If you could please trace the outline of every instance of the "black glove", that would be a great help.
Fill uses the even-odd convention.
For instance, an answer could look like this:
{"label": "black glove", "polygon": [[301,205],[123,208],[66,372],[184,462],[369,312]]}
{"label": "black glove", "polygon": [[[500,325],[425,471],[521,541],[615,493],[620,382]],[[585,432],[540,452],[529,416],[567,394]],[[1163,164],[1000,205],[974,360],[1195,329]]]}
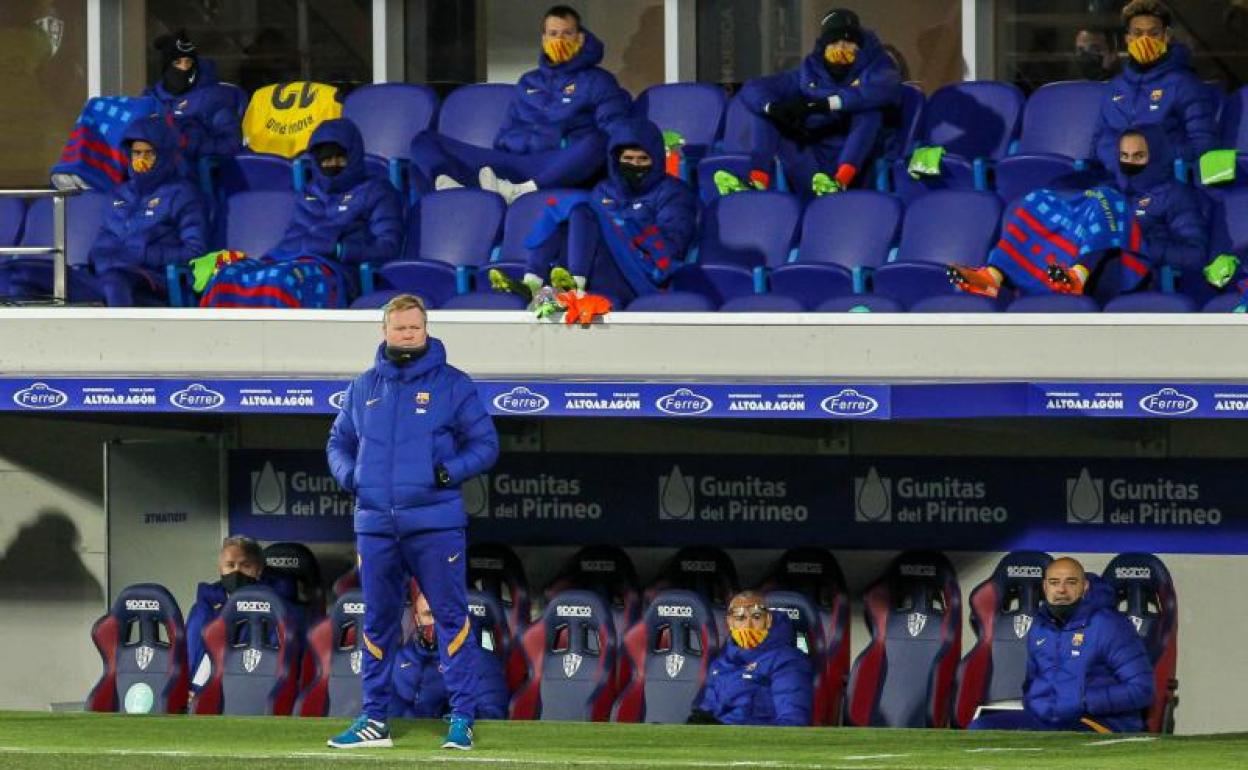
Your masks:
{"label": "black glove", "polygon": [[789,100],[769,103],[766,107],[766,114],[777,126],[790,130],[800,129],[807,114],[807,104],[808,100],[804,97],[797,97]]}
{"label": "black glove", "polygon": [[698,708],[694,708],[687,720],[687,724],[700,725],[719,725],[723,724],[709,712]]}
{"label": "black glove", "polygon": [[440,488],[449,488],[452,484],[452,478],[446,466],[439,464],[434,467],[436,484]]}

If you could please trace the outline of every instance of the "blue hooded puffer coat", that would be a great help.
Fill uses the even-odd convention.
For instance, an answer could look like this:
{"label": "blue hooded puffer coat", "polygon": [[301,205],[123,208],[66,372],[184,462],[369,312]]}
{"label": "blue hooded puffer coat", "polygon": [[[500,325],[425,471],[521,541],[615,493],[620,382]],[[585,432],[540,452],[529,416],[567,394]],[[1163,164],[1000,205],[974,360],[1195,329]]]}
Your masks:
{"label": "blue hooded puffer coat", "polygon": [[181,95],[170,94],[160,82],[146,89],[143,94],[158,99],[164,114],[171,116],[175,126],[186,140],[186,145],[182,148],[186,157],[193,160],[206,155],[233,155],[242,151],[241,119],[237,110],[237,94],[219,82],[215,64],[211,59],[198,57],[196,66],[197,70],[196,81],[190,89]]}
{"label": "blue hooded puffer coat", "polygon": [[1116,162],[1114,168],[1117,186],[1127,195],[1128,214],[1138,224],[1141,242],[1138,250],[1153,264],[1187,268],[1201,268],[1208,260],[1209,227],[1207,207],[1198,191],[1175,180],[1172,170],[1174,155],[1165,130],[1160,124],[1153,124],[1131,129],[1142,134],[1148,143],[1150,159],[1145,169],[1132,177],[1123,174]]}
{"label": "blue hooded puffer coat", "polygon": [[[449,702],[444,676],[439,670],[439,653],[437,649],[427,649],[414,638],[399,650],[391,669],[393,687],[390,718],[439,718],[449,711]],[[507,719],[509,697],[503,665],[495,653],[474,645],[470,650],[477,685],[474,691],[476,702],[476,719]]]}
{"label": "blue hooded puffer coat", "polygon": [[712,714],[721,723],[733,725],[762,725],[807,726],[811,723],[813,696],[813,673],[808,657],[796,647],[793,625],[784,613],[772,611],[772,627],[762,644],[753,649],[744,649],[731,640],[712,663],[703,696],[697,707]]}

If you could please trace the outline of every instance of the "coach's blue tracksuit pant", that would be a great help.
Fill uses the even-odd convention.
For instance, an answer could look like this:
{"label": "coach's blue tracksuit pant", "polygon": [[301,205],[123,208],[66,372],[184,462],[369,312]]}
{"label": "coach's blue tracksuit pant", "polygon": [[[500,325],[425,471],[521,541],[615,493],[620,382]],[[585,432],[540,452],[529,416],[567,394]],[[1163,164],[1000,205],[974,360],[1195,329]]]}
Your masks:
{"label": "coach's blue tracksuit pant", "polygon": [[362,664],[363,711],[369,718],[382,721],[387,719],[392,696],[390,668],[401,646],[401,620],[409,598],[408,577],[415,577],[434,614],[440,661],[452,716],[471,720],[476,711],[477,685],[472,650],[477,645],[467,613],[466,578],[466,542],[465,529],[418,530],[406,535],[355,534],[360,578],[366,606],[363,629],[366,652]]}

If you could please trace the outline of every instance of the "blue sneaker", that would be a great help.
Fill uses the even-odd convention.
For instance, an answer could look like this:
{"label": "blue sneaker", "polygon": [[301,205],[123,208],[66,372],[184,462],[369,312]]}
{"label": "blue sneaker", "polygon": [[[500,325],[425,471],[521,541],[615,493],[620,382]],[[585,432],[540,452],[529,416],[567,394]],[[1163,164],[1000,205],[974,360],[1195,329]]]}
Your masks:
{"label": "blue sneaker", "polygon": [[446,739],[442,746],[443,749],[450,748],[470,751],[473,747],[473,737],[472,722],[464,717],[451,717],[450,725]]}
{"label": "blue sneaker", "polygon": [[365,715],[362,715],[343,732],[327,741],[328,746],[334,748],[360,748],[389,747],[393,746],[388,725],[385,721],[372,720]]}

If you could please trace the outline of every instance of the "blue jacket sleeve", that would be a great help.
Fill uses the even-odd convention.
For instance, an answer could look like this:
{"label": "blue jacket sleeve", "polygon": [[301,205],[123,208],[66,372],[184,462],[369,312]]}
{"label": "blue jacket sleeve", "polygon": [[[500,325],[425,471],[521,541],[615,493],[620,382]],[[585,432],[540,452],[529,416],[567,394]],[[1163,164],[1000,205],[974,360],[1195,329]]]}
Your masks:
{"label": "blue jacket sleeve", "polygon": [[1189,267],[1201,267],[1206,263],[1208,256],[1209,229],[1207,219],[1196,193],[1190,189],[1175,185],[1177,193],[1166,217],[1167,237],[1156,252],[1147,255],[1155,263]]}
{"label": "blue jacket sleeve", "polygon": [[609,134],[612,129],[613,124],[629,115],[632,103],[631,95],[620,86],[614,76],[604,70],[597,80],[598,86],[595,90],[594,101],[595,105],[594,112],[595,123],[599,130]]}
{"label": "blue jacket sleeve", "polygon": [[663,239],[667,242],[668,253],[677,258],[683,258],[694,237],[697,217],[697,206],[695,193],[679,180],[657,213],[655,222]]}
{"label": "blue jacket sleeve", "polygon": [[521,117],[522,97],[525,87],[525,76],[517,84],[515,93],[510,103],[504,120],[500,128],[495,141],[495,148],[514,153],[522,153],[526,151],[527,139],[529,132],[524,129],[525,125]]}
{"label": "blue jacket sleeve", "polygon": [[[722,680],[717,677],[708,676],[703,692],[702,696],[695,704],[694,708],[713,714],[716,718],[720,718],[721,700],[717,685]],[[713,668],[714,662],[711,663]]]}
{"label": "blue jacket sleeve", "polygon": [[861,79],[861,86],[847,86],[837,89],[836,95],[840,97],[843,111],[853,113],[868,111],[876,111],[900,104],[903,86],[898,71],[890,64],[874,66]]}
{"label": "blue jacket sleeve", "polygon": [[341,245],[340,259],[344,262],[360,263],[365,262],[380,264],[395,259],[398,255],[403,235],[402,203],[398,192],[388,183],[379,183],[377,187],[379,192],[371,204],[367,226],[359,230],[357,235],[343,241]]}
{"label": "blue jacket sleeve", "polygon": [[745,107],[756,115],[765,116],[764,109],[768,103],[779,102],[797,97],[801,95],[797,69],[747,81],[740,93],[739,97]]}
{"label": "blue jacket sleeve", "polygon": [[1112,124],[1108,113],[1112,108],[1112,92],[1107,92],[1103,101],[1093,142],[1095,157],[1105,169],[1112,170],[1118,167],[1118,142],[1121,131]]}
{"label": "blue jacket sleeve", "polygon": [[847,164],[852,166],[861,173],[864,162],[874,145],[878,134],[883,124],[883,113],[879,110],[868,110],[855,113],[851,118],[849,132],[838,159],[838,165]]}
{"label": "blue jacket sleeve", "polygon": [[498,437],[492,420],[481,401],[475,386],[467,376],[461,376],[455,386],[456,407],[454,432],[456,437],[456,454],[443,462],[454,484],[457,485],[488,470],[497,459],[499,451]]}
{"label": "blue jacket sleeve", "polygon": [[810,726],[813,698],[813,679],[809,661],[804,654],[799,653],[791,656],[773,671],[772,678],[771,691],[775,712],[775,724],[783,726]]}
{"label": "blue jacket sleeve", "polygon": [[1203,83],[1193,75],[1187,82],[1187,88],[1181,89],[1182,101],[1177,108],[1181,114],[1185,129],[1186,141],[1184,149],[1184,159],[1190,163],[1198,160],[1201,154],[1215,147],[1217,130],[1215,119],[1216,106],[1212,103]]}
{"label": "blue jacket sleeve", "polygon": [[216,110],[205,117],[206,129],[197,154],[229,156],[242,152],[242,141],[241,120],[233,104],[227,99],[222,99]]}
{"label": "blue jacket sleeve", "polygon": [[355,385],[360,380],[355,380],[347,389],[343,405],[332,426],[327,445],[327,456],[331,473],[341,488],[350,493],[354,493],[354,473],[358,449],[358,433],[352,417]]}
{"label": "blue jacket sleeve", "polygon": [[182,188],[177,196],[173,217],[175,223],[174,227],[180,238],[180,242],[175,245],[151,244],[145,250],[143,262],[147,268],[163,269],[166,265],[183,263],[207,253],[206,216],[202,199],[194,189],[188,185]]}
{"label": "blue jacket sleeve", "polygon": [[1151,702],[1154,690],[1153,673],[1145,647],[1128,620],[1124,617],[1115,615],[1107,617],[1107,622],[1112,623],[1111,633],[1107,634],[1101,651],[1115,679],[1116,683],[1086,688],[1084,698],[1087,713],[1092,716],[1117,714],[1145,709]]}
{"label": "blue jacket sleeve", "polygon": [[122,231],[122,221],[124,217],[124,207],[114,206],[108,210],[90,250],[88,258],[90,263],[98,269],[103,269],[118,262],[122,255],[123,245],[122,240],[118,233]]}

